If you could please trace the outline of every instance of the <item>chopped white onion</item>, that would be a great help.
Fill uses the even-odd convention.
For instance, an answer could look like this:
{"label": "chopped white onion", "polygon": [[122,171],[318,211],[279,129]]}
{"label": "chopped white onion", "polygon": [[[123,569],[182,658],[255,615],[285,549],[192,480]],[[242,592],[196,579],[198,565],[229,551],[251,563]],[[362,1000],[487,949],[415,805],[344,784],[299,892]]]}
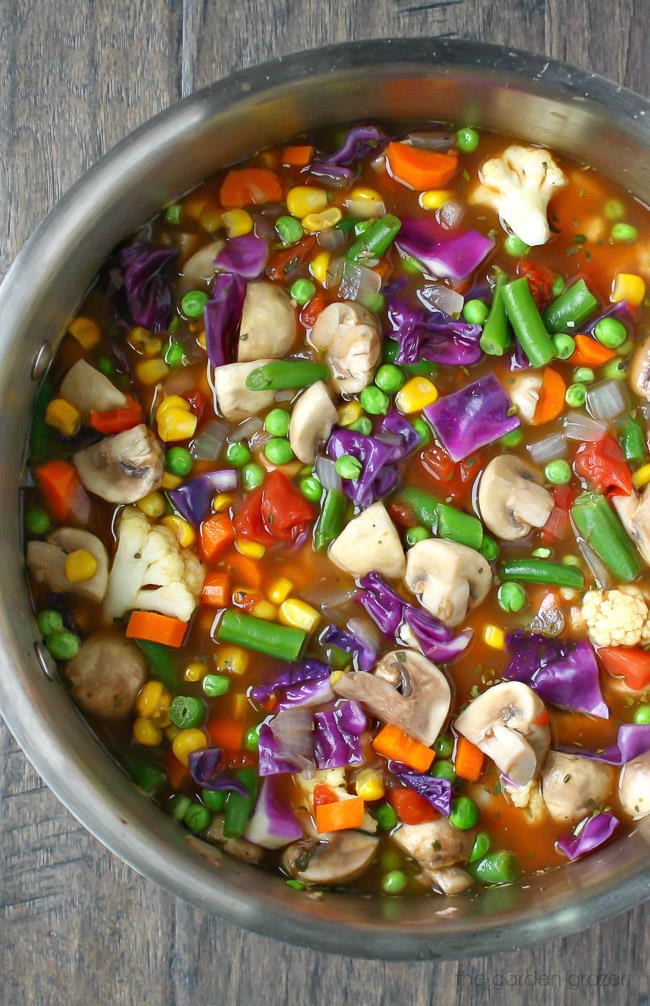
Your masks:
{"label": "chopped white onion", "polygon": [[413,146],[421,149],[436,150],[440,151],[449,149],[454,144],[454,138],[451,133],[443,131],[424,131],[410,133],[405,140]]}
{"label": "chopped white onion", "polygon": [[303,706],[294,706],[276,713],[270,724],[274,739],[283,756],[292,761],[301,767],[308,767],[314,763],[311,755],[313,743],[313,723],[311,710]]}
{"label": "chopped white onion", "polygon": [[464,214],[464,207],[459,203],[451,200],[444,203],[436,213],[436,217],[441,226],[447,229],[452,229],[460,225]]}
{"label": "chopped white onion", "polygon": [[341,256],[338,256],[331,259],[326,270],[325,285],[326,289],[330,289],[338,287],[342,278],[345,259]]}
{"label": "chopped white onion", "polygon": [[375,625],[368,616],[356,616],[348,620],[347,625],[348,630],[363,642],[367,643],[373,648],[379,651],[382,645],[379,633]]}
{"label": "chopped white onion", "polygon": [[368,298],[377,294],[381,287],[382,281],[380,276],[372,270],[346,261],[343,266],[342,278],[339,287],[339,296],[344,300],[358,301],[363,304],[367,302]]}
{"label": "chopped white onion", "polygon": [[198,437],[189,444],[189,451],[192,457],[197,460],[216,461],[221,452],[227,436],[228,426],[224,421],[214,419],[207,422]]}
{"label": "chopped white onion", "polygon": [[622,381],[610,379],[598,383],[590,387],[586,396],[586,408],[595,419],[610,419],[624,412],[628,406],[627,393]]}
{"label": "chopped white onion", "polygon": [[254,432],[249,441],[249,446],[252,451],[256,451],[262,449],[272,438],[271,434],[264,430]]}
{"label": "chopped white onion", "polygon": [[536,463],[542,464],[555,459],[565,457],[568,451],[568,447],[565,436],[561,433],[554,433],[535,443],[527,445],[527,449]]}
{"label": "chopped white onion", "polygon": [[296,389],[282,389],[277,391],[274,396],[274,401],[282,403],[283,402],[291,402],[296,395]]}
{"label": "chopped white onion", "polygon": [[196,383],[196,375],[187,368],[181,368],[165,380],[162,386],[165,396],[178,395],[182,395],[194,390]]}
{"label": "chopped white onion", "polygon": [[564,419],[564,434],[566,438],[582,442],[598,441],[604,437],[607,431],[607,425],[581,413],[575,412],[569,412]]}
{"label": "chopped white onion", "polygon": [[328,579],[319,579],[313,583],[309,584],[301,590],[301,597],[309,603],[323,610],[328,609],[338,609],[353,599],[357,593],[357,588],[350,589],[338,587]]}
{"label": "chopped white onion", "polygon": [[346,246],[347,240],[345,232],[339,228],[334,227],[322,231],[317,234],[317,243],[324,249],[331,252],[336,252],[340,251]]}
{"label": "chopped white onion", "polygon": [[231,442],[239,442],[249,438],[256,432],[263,429],[263,422],[259,417],[255,416],[246,420],[231,432],[229,438]]}
{"label": "chopped white onion", "polygon": [[315,466],[315,473],[318,480],[325,490],[334,489],[341,491],[342,481],[335,468],[335,462],[331,459],[319,454],[316,459]]}
{"label": "chopped white onion", "polygon": [[439,310],[451,316],[458,316],[463,309],[464,303],[464,297],[459,293],[442,284],[428,284],[417,291],[417,295],[420,300],[427,308],[431,308]]}
{"label": "chopped white onion", "polygon": [[351,216],[361,219],[369,219],[381,217],[386,213],[385,205],[382,201],[370,199],[356,199],[348,198],[345,202],[345,206]]}
{"label": "chopped white onion", "polygon": [[578,548],[581,554],[592,573],[599,589],[609,589],[612,585],[612,579],[608,570],[600,558],[590,545],[585,542],[578,542]]}

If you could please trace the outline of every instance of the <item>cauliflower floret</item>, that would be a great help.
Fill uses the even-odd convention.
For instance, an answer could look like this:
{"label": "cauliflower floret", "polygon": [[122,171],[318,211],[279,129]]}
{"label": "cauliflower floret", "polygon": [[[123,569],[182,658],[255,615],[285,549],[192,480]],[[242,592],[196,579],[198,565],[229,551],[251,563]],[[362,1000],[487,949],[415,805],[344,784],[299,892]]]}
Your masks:
{"label": "cauliflower floret", "polygon": [[598,646],[628,646],[647,645],[650,641],[650,612],[647,601],[639,588],[632,585],[627,585],[606,591],[596,590],[590,591],[585,594],[578,618],[584,621],[591,641]]}
{"label": "cauliflower floret", "polygon": [[471,202],[490,206],[498,212],[503,226],[509,229],[527,245],[535,246],[545,244],[551,235],[547,219],[547,206],[554,189],[567,185],[567,179],[547,150],[514,145],[507,148],[500,157],[486,161],[480,170],[479,175],[482,184],[475,189],[469,198]]}
{"label": "cauliflower floret", "polygon": [[106,620],[112,620],[133,609],[148,610],[189,622],[204,582],[204,567],[190,550],[182,548],[172,530],[162,525],[151,525],[144,514],[133,507],[123,510],[118,529],[118,546],[109,577],[104,609]]}

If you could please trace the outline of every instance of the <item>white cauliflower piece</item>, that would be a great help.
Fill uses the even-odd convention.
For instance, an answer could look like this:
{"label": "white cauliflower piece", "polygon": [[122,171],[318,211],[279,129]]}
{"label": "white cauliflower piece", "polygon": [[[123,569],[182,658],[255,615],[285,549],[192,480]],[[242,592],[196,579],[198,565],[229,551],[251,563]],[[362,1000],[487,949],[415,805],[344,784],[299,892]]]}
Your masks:
{"label": "white cauliflower piece", "polygon": [[585,624],[590,639],[596,646],[634,646],[650,644],[650,612],[646,598],[638,587],[631,585],[626,585],[615,589],[588,591],[584,597],[581,611],[578,616]]}
{"label": "white cauliflower piece", "polygon": [[543,149],[513,145],[504,150],[501,156],[486,161],[478,173],[481,183],[470,196],[470,202],[491,206],[498,212],[503,226],[511,231],[526,244],[532,246],[542,245],[548,241],[551,234],[547,219],[547,207],[554,190],[567,184],[567,179],[548,151]]}
{"label": "white cauliflower piece", "polygon": [[532,424],[539,400],[542,384],[542,375],[534,372],[524,372],[509,379],[506,389],[512,403],[516,408],[522,420],[528,424]]}
{"label": "white cauliflower piece", "polygon": [[130,506],[123,511],[118,525],[118,546],[109,577],[104,609],[105,618],[110,621],[134,609],[148,610],[189,622],[204,582],[204,567],[190,550],[182,548],[172,530],[162,525],[151,525],[144,514]]}

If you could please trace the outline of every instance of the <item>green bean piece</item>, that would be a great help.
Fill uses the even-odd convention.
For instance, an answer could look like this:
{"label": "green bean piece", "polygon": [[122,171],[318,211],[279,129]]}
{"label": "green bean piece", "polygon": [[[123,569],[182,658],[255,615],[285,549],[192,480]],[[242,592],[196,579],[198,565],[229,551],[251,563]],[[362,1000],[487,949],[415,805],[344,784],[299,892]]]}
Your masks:
{"label": "green bean piece", "polygon": [[499,575],[502,580],[510,580],[535,583],[549,584],[566,588],[579,590],[584,587],[584,577],[581,570],[564,564],[530,557],[532,558],[513,559],[502,563],[499,569]]}
{"label": "green bean piece", "polygon": [[341,532],[346,503],[345,497],[340,490],[333,488],[327,491],[319,517],[315,526],[314,535],[314,544],[316,551],[323,551]]}
{"label": "green bean piece", "polygon": [[587,491],[578,497],[571,509],[571,517],[577,530],[587,544],[592,548],[615,577],[625,583],[635,579],[641,571],[641,563],[631,540],[626,533],[622,524],[605,497],[593,491]]}
{"label": "green bean piece", "polygon": [[378,260],[389,249],[401,227],[401,221],[395,216],[391,214],[386,214],[375,222],[366,230],[360,236],[352,245],[346,254],[346,260],[362,265]]}
{"label": "green bean piece", "polygon": [[271,622],[248,615],[233,609],[229,609],[224,612],[216,633],[216,638],[220,641],[246,647],[282,660],[297,660],[302,652],[307,636],[304,630]]}
{"label": "green bean piece", "polygon": [[581,324],[594,314],[598,306],[598,302],[587,286],[584,279],[580,279],[561,293],[559,297],[551,303],[544,313],[543,320],[549,332],[554,334],[569,330],[577,331]]}
{"label": "green bean piece", "polygon": [[438,526],[438,511],[439,501],[425,491],[415,487],[405,487],[399,490],[398,498],[405,503],[412,509],[419,524],[424,526],[432,530]]}
{"label": "green bean piece", "polygon": [[489,834],[484,831],[479,831],[476,835],[468,860],[471,863],[484,858],[488,852],[491,844],[491,840]]}
{"label": "green bean piece", "polygon": [[173,694],[177,694],[180,688],[180,677],[174,653],[171,648],[159,643],[151,641],[137,639],[133,640],[141,650],[155,675],[163,684],[167,690]]}
{"label": "green bean piece", "polygon": [[619,428],[619,441],[625,457],[629,461],[641,462],[645,460],[648,455],[646,443],[646,439],[643,427],[639,420],[631,415],[628,415],[621,418],[618,424]]}
{"label": "green bean piece", "polygon": [[480,347],[487,355],[502,356],[512,343],[503,297],[503,291],[506,281],[506,274],[499,268],[496,272],[496,279],[491,306],[480,339]]}
{"label": "green bean piece", "polygon": [[241,837],[252,812],[256,797],[259,783],[256,771],[252,768],[245,767],[232,772],[233,777],[243,783],[249,795],[245,797],[233,791],[229,791],[226,800],[223,834],[227,838],[236,838]]}
{"label": "green bean piece", "polygon": [[129,755],[125,757],[122,755],[121,759],[125,769],[139,788],[145,792],[149,793],[153,792],[167,781],[166,773],[163,770],[147,759],[134,755]]}
{"label": "green bean piece", "polygon": [[520,278],[503,286],[502,293],[505,310],[518,340],[526,355],[534,367],[541,367],[549,363],[555,356],[555,347],[545,327],[544,323],[533,299],[526,276]]}
{"label": "green bean piece", "polygon": [[519,872],[519,863],[515,854],[510,851],[502,850],[485,856],[477,862],[468,864],[469,871],[478,882],[485,884],[501,884],[510,883],[517,879]]}
{"label": "green bean piece", "polygon": [[252,371],[246,379],[246,386],[250,391],[271,390],[282,390],[306,387],[318,381],[327,381],[329,377],[329,370],[325,365],[306,360],[277,360],[266,364]]}
{"label": "green bean piece", "polygon": [[480,550],[483,540],[483,527],[480,521],[474,516],[463,512],[445,503],[439,503],[437,508],[438,514],[437,532],[440,537],[460,543],[476,550]]}
{"label": "green bean piece", "polygon": [[482,543],[479,550],[489,563],[496,560],[500,552],[500,547],[496,540],[491,536],[484,533]]}

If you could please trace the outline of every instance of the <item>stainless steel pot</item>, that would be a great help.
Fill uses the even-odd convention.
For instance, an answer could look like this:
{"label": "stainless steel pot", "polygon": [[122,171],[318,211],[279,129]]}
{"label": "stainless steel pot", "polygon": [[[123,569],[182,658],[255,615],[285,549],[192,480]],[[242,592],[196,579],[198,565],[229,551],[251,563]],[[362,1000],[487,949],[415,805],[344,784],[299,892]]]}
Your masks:
{"label": "stainless steel pot", "polygon": [[195,905],[263,934],[340,953],[389,959],[455,957],[510,949],[577,931],[633,906],[650,895],[650,824],[582,862],[525,883],[457,898],[377,899],[332,893],[317,901],[288,889],[282,879],[216,854],[211,848],[188,837],[125,778],[89,731],[38,648],[23,575],[17,486],[34,392],[57,339],[99,266],[114,245],[165,202],[219,168],[308,127],[360,119],[412,117],[474,124],[554,147],[616,177],[643,201],[650,202],[650,102],[601,78],[533,55],[473,42],[399,38],[342,45],[299,54],[231,76],[162,113],[120,143],[74,186],[35,232],[12,267],[0,290],[0,400],[4,406],[0,449],[0,519],[4,584],[0,601],[0,700],[3,716],[24,751],[59,799],[98,839],[142,874]]}

